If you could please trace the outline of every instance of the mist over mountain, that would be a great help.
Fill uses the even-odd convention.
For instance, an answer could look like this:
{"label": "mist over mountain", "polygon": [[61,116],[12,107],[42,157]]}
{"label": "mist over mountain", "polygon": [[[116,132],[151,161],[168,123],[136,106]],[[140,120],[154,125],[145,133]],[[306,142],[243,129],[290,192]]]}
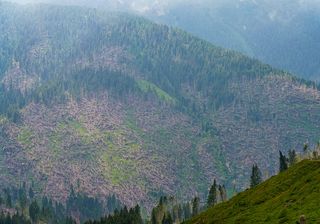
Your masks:
{"label": "mist over mountain", "polygon": [[228,1],[217,6],[214,4],[203,5],[195,3],[189,5],[185,4],[173,7],[165,16],[156,17],[150,15],[153,19],[182,28],[215,44],[224,47],[237,50],[251,56],[259,59],[276,67],[284,69],[306,78],[317,80],[319,76],[319,67],[314,59],[319,58],[319,3],[312,1],[307,2],[301,1]]}
{"label": "mist over mountain", "polygon": [[215,0],[211,1],[207,0],[198,1],[190,0],[163,1],[143,0],[138,1],[130,0],[116,0],[112,1],[102,0],[88,1],[84,0],[76,1],[24,0],[15,0],[20,3],[33,2],[44,2],[58,4],[66,4],[87,6],[114,11],[126,11],[138,14],[151,19],[154,21],[181,28],[216,45],[238,51],[272,65],[275,67],[286,70],[306,79],[319,80],[320,76],[320,68],[317,62],[320,57],[320,43],[319,39],[320,21],[320,2],[316,0],[295,0],[291,1],[287,0],[278,1],[274,0],[269,1],[263,0],[229,0],[225,1]]}

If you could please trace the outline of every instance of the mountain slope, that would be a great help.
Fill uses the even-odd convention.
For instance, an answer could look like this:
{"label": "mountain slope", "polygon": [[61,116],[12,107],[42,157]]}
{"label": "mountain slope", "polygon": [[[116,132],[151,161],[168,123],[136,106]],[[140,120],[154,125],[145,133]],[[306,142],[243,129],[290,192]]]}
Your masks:
{"label": "mountain slope", "polygon": [[295,74],[308,79],[319,80],[320,69],[315,59],[320,57],[319,52],[320,47],[317,40],[319,35],[319,18],[320,4],[316,1],[289,1],[285,0],[281,1],[240,1],[236,0],[222,1],[208,1],[204,0],[200,1],[181,2],[170,7],[163,14],[158,15],[152,11],[147,16],[153,20],[178,27],[188,31],[219,46],[239,51],[256,58],[275,67],[287,70]]}
{"label": "mountain slope", "polygon": [[320,161],[302,161],[292,167],[287,171],[273,177],[256,187],[239,194],[227,202],[218,205],[209,209],[186,223],[274,223],[294,223],[299,220],[301,215],[305,215],[308,223],[318,223],[320,214],[318,209],[319,205]]}
{"label": "mountain slope", "polygon": [[303,141],[316,142],[320,134],[320,93],[314,85],[295,78],[288,74],[237,53],[219,48],[179,30],[156,24],[141,18],[125,14],[103,12],[83,8],[42,5],[22,6],[6,3],[0,3],[0,68],[0,94],[1,132],[0,181],[5,185],[17,185],[21,181],[37,183],[36,191],[62,201],[66,199],[72,185],[81,191],[97,196],[115,193],[120,200],[130,206],[140,203],[149,208],[161,194],[173,194],[183,199],[205,191],[214,177],[228,186],[235,182],[238,189],[246,187],[250,168],[253,162],[258,162],[261,168],[275,174],[278,161],[278,150],[301,149]]}
{"label": "mountain slope", "polygon": [[319,81],[320,73],[320,69],[316,59],[320,58],[319,51],[320,48],[318,39],[320,27],[319,19],[320,5],[318,1],[310,0],[298,1],[300,0],[284,0],[280,1],[272,0],[262,0],[258,1],[246,0],[241,1],[237,0],[203,0],[199,1],[189,0],[160,1],[152,0],[137,0],[103,1],[99,0],[89,1],[84,0],[78,1],[71,0],[65,1],[37,0],[11,0],[18,2],[44,2],[58,4],[85,5],[85,6],[130,12],[142,15],[154,21],[181,28],[199,37],[219,46],[239,51],[245,54],[256,58],[275,67],[287,70],[295,74],[308,79]]}

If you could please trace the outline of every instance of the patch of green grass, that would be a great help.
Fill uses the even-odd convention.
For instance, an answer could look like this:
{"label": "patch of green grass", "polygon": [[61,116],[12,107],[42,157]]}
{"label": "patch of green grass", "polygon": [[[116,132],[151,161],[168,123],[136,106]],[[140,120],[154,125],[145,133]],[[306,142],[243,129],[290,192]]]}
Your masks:
{"label": "patch of green grass", "polygon": [[124,124],[129,130],[133,131],[139,135],[142,136],[143,134],[143,132],[141,128],[137,126],[136,119],[133,112],[130,110],[129,110],[126,115],[126,119],[124,123]]}
{"label": "patch of green grass", "polygon": [[18,136],[18,141],[23,145],[27,147],[31,146],[32,142],[31,140],[33,135],[33,133],[29,128],[25,127],[23,128],[22,128]]}
{"label": "patch of green grass", "polygon": [[[127,182],[138,175],[136,168],[136,165],[134,160],[128,159],[122,156],[121,154],[113,152],[107,151],[109,152],[104,153],[102,159],[106,168],[105,173],[105,177],[109,180],[110,180],[113,185],[119,185],[119,184]],[[115,147],[112,149],[117,150]]]}
{"label": "patch of green grass", "polygon": [[139,80],[137,81],[138,87],[139,87],[141,91],[146,92],[151,92],[155,94],[159,99],[164,101],[168,103],[175,104],[176,102],[176,100],[163,90],[161,89],[157,86],[156,85],[145,80]]}
{"label": "patch of green grass", "polygon": [[202,143],[206,143],[210,145],[210,149],[209,152],[212,156],[214,159],[214,166],[215,168],[221,176],[228,176],[228,171],[227,171],[225,154],[221,151],[221,146],[218,138],[215,136],[211,134],[208,134],[202,138],[201,141]]}
{"label": "patch of green grass", "polygon": [[58,129],[63,130],[64,130],[68,129],[73,131],[76,136],[80,138],[83,143],[88,145],[94,142],[98,139],[101,134],[98,130],[90,131],[85,127],[81,121],[75,120],[68,120],[70,121],[63,122],[58,125]]}
{"label": "patch of green grass", "polygon": [[252,189],[247,190],[237,195],[228,201],[211,208],[185,223],[249,223],[295,223],[301,215],[305,215],[308,223],[320,223],[320,212],[319,208],[320,188],[320,161],[309,161],[305,160],[295,165],[284,172],[271,178],[263,183]]}
{"label": "patch of green grass", "polygon": [[61,151],[61,147],[63,139],[63,138],[60,134],[59,132],[52,132],[50,136],[49,137],[49,146],[54,155],[57,156],[59,155]]}
{"label": "patch of green grass", "polygon": [[72,121],[68,121],[67,126],[73,130],[76,134],[79,138],[80,137],[82,142],[86,144],[90,144],[90,143],[94,142],[95,138],[95,133],[90,133],[82,123],[76,120],[70,120]]}
{"label": "patch of green grass", "polygon": [[135,180],[135,183],[143,185],[143,183],[140,183],[137,178],[139,174],[137,170],[137,165],[136,160],[131,156],[127,156],[141,149],[141,146],[138,144],[125,139],[126,134],[121,130],[114,130],[112,131],[108,131],[103,133],[103,138],[104,144],[108,147],[103,152],[101,157],[103,163],[103,167],[105,167],[104,174],[105,178],[109,180],[115,186]]}
{"label": "patch of green grass", "polygon": [[[62,145],[64,141],[66,136],[64,136],[65,131],[68,130],[73,130],[76,134],[77,136],[81,138],[82,142],[88,142],[88,139],[86,138],[87,134],[87,132],[80,122],[73,120],[71,121],[63,121],[59,123],[54,131],[52,131],[48,137],[49,141],[49,146],[52,154],[56,159],[62,152]],[[77,152],[79,153],[80,148],[78,148]],[[71,149],[69,152],[71,153]]]}
{"label": "patch of green grass", "polygon": [[82,136],[88,135],[88,132],[86,128],[79,122],[75,120],[73,120],[69,122],[68,125],[78,133],[76,134],[80,134],[78,135]]}

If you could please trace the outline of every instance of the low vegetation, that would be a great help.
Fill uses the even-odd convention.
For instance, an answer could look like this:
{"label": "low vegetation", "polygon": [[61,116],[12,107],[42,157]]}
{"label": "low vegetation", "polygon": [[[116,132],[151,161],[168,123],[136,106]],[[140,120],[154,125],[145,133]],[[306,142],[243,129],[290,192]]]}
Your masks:
{"label": "low vegetation", "polygon": [[228,201],[217,205],[211,208],[185,223],[189,224],[194,223],[198,224],[213,223],[294,223],[299,222],[301,216],[305,216],[308,223],[315,223],[319,222],[320,213],[318,207],[319,207],[320,187],[320,160],[303,160],[286,170],[253,188],[247,190],[237,195]]}

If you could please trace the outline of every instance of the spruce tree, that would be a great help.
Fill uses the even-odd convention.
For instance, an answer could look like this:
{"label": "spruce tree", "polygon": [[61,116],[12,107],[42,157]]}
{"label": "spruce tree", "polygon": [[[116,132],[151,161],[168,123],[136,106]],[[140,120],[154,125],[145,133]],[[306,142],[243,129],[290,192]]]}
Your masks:
{"label": "spruce tree", "polygon": [[250,179],[250,187],[252,188],[258,185],[262,182],[261,172],[257,165],[258,164],[254,164],[252,167],[252,173]]}
{"label": "spruce tree", "polygon": [[295,150],[289,150],[288,157],[289,157],[288,161],[289,159],[289,164],[290,166],[294,165],[297,161],[297,156]]}
{"label": "spruce tree", "polygon": [[190,204],[188,201],[184,206],[184,218],[187,219],[191,218],[192,213],[191,210]]}
{"label": "spruce tree", "polygon": [[162,222],[162,224],[173,224],[173,220],[170,213],[168,213],[164,215]]}
{"label": "spruce tree", "polygon": [[9,189],[5,189],[6,199],[6,206],[9,206],[7,207],[12,208],[12,199],[11,194]]}
{"label": "spruce tree", "polygon": [[38,220],[40,212],[40,209],[38,204],[37,201],[34,201],[30,204],[29,209],[29,213],[30,217],[34,224],[35,222],[36,224],[37,219]]}
{"label": "spruce tree", "polygon": [[308,143],[304,143],[303,150],[304,154],[305,153],[308,151],[309,147]]}
{"label": "spruce tree", "polygon": [[280,159],[279,157],[280,163],[280,172],[282,172],[288,169],[287,159],[285,155],[283,155],[281,151],[279,151],[280,155]]}
{"label": "spruce tree", "polygon": [[68,224],[76,224],[76,221],[72,219],[74,218],[70,217],[67,217],[65,223]]}
{"label": "spruce tree", "polygon": [[214,179],[214,182],[210,189],[208,197],[207,202],[208,207],[210,207],[216,204],[217,202],[217,186],[216,179]]}
{"label": "spruce tree", "polygon": [[218,189],[220,194],[220,198],[222,202],[226,201],[227,199],[227,195],[226,190],[224,184],[223,186],[219,185]]}
{"label": "spruce tree", "polygon": [[27,198],[26,187],[25,183],[22,184],[24,185],[20,187],[18,192],[19,202],[22,209],[22,211],[25,207],[26,209],[27,203]]}
{"label": "spruce tree", "polygon": [[143,222],[141,215],[141,211],[139,210],[141,210],[139,205],[136,205],[134,209],[134,223],[138,224],[142,224]]}
{"label": "spruce tree", "polygon": [[34,192],[31,186],[29,189],[29,198],[32,199],[34,198]]}
{"label": "spruce tree", "polygon": [[199,213],[200,205],[200,201],[199,197],[195,197],[192,202],[192,216],[194,216],[198,214]]}
{"label": "spruce tree", "polygon": [[153,208],[151,216],[151,224],[157,224],[156,210],[157,209]]}
{"label": "spruce tree", "polygon": [[179,204],[178,207],[178,216],[179,222],[183,221],[183,209],[181,204]]}

